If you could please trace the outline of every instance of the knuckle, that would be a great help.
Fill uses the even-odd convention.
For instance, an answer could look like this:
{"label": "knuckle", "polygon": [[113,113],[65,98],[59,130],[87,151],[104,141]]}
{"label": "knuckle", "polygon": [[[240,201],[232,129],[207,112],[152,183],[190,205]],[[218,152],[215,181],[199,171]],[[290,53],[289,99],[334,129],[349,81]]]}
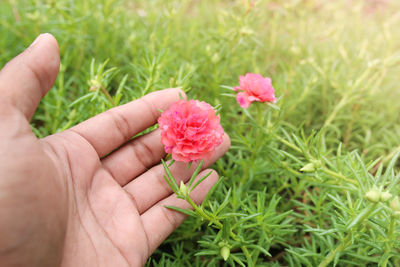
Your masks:
{"label": "knuckle", "polygon": [[133,152],[135,157],[144,168],[152,164],[153,160],[155,157],[153,150],[151,149],[147,143],[139,139],[132,142],[132,146]]}
{"label": "knuckle", "polygon": [[123,114],[114,109],[106,112],[107,116],[109,116],[111,120],[115,126],[116,130],[120,136],[120,137],[123,141],[127,140],[132,137],[131,136],[131,129],[130,124],[128,118]]}
{"label": "knuckle", "polygon": [[163,216],[169,225],[174,229],[175,229],[180,225],[180,221],[178,220],[177,215],[178,213],[174,211],[172,211],[164,207],[161,207],[163,214]]}
{"label": "knuckle", "polygon": [[[154,179],[158,182],[160,189],[161,187],[165,194],[169,195],[172,191],[168,184],[165,182],[164,177],[165,173],[163,171],[160,173],[155,173],[156,179]],[[153,170],[152,168],[150,171]]]}
{"label": "knuckle", "polygon": [[46,83],[46,78],[47,76],[42,74],[47,74],[36,67],[34,66],[33,66],[28,62],[25,63],[23,63],[23,68],[24,66],[27,71],[27,72],[31,74],[33,78],[33,81],[36,81],[37,85],[37,87],[39,90],[41,94],[41,98],[42,97],[45,95],[47,86]]}
{"label": "knuckle", "polygon": [[157,119],[159,116],[160,115],[157,108],[156,108],[154,104],[145,97],[141,98],[141,100],[144,105],[150,114],[151,114],[152,118],[153,121],[157,120]]}

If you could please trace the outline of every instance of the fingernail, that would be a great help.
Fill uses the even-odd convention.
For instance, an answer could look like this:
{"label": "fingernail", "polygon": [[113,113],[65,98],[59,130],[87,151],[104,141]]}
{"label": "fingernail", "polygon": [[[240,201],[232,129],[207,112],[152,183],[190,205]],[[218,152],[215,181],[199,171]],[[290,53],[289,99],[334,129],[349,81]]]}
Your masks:
{"label": "fingernail", "polygon": [[29,47],[29,48],[33,47],[37,42],[38,44],[38,42],[41,38],[42,34],[40,34],[31,44]]}
{"label": "fingernail", "polygon": [[52,34],[47,33],[43,33],[39,35],[32,43],[29,47],[30,48],[37,44],[42,38],[46,36],[50,35]]}

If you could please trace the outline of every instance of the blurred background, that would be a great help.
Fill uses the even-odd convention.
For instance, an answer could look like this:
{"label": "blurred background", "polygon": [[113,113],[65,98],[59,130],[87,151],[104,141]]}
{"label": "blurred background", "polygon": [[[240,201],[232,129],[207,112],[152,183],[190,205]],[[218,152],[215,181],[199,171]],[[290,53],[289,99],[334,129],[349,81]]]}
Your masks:
{"label": "blurred background", "polygon": [[[392,145],[400,143],[399,116],[400,105],[398,84],[400,52],[400,2],[392,0],[330,1],[326,0],[250,1],[245,0],[229,1],[216,0],[190,1],[90,0],[86,1],[68,0],[3,0],[0,4],[0,64],[4,65],[8,60],[23,50],[42,32],[51,32],[57,39],[60,46],[62,65],[58,81],[43,103],[33,122],[39,136],[43,136],[64,129],[110,107],[100,101],[84,101],[72,106],[72,102],[88,93],[91,80],[96,80],[97,68],[107,61],[105,69],[116,68],[106,77],[97,77],[107,88],[111,95],[115,94],[124,79],[123,87],[118,104],[129,101],[150,91],[173,86],[182,86],[193,97],[201,97],[215,105],[225,102],[234,105],[234,99],[221,98],[220,93],[227,93],[219,86],[224,85],[235,86],[238,82],[238,76],[250,71],[272,77],[278,96],[283,96],[280,102],[285,120],[296,126],[303,124],[309,129],[319,128],[325,124],[330,126],[330,135],[350,148],[365,148],[373,156],[389,152]],[[93,62],[95,70],[89,71]]]}

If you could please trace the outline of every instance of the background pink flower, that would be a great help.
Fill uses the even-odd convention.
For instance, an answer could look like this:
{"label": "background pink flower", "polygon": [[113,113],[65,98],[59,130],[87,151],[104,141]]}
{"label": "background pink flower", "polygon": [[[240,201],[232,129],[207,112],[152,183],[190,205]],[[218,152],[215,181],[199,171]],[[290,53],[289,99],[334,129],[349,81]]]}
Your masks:
{"label": "background pink flower", "polygon": [[236,97],[237,101],[242,108],[248,108],[252,102],[256,101],[263,102],[275,102],[276,100],[274,93],[275,91],[272,85],[270,78],[266,77],[265,78],[259,74],[248,73],[244,76],[239,76],[239,86],[233,88],[235,91],[239,91]]}
{"label": "background pink flower", "polygon": [[176,102],[166,111],[162,113],[158,120],[159,127],[161,130],[161,140],[165,147],[165,152],[172,154],[172,158],[177,161],[189,162],[197,160],[209,158],[214,152],[216,147],[222,143],[224,131],[220,123],[220,118],[216,114],[212,106],[205,102],[201,102],[197,100],[181,100]]}

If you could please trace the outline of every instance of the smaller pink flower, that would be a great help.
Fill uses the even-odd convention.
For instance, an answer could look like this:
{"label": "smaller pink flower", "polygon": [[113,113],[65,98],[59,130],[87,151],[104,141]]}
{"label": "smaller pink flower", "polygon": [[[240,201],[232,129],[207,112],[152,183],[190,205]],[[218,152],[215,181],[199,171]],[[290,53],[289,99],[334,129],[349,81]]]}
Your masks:
{"label": "smaller pink flower", "polygon": [[256,101],[263,102],[275,102],[276,100],[275,95],[275,91],[272,85],[270,78],[266,77],[265,78],[259,74],[248,73],[244,76],[239,76],[239,86],[233,88],[236,91],[238,91],[236,98],[238,102],[242,108],[248,108],[252,102]]}
{"label": "smaller pink flower", "polygon": [[197,100],[181,100],[176,102],[167,110],[162,113],[158,120],[159,127],[161,130],[161,142],[164,144],[166,153],[170,153],[173,159],[177,161],[188,162],[210,158],[213,154],[217,146],[221,144],[223,140],[224,131],[220,123],[220,118],[216,114],[212,106],[205,102],[201,102]]}

